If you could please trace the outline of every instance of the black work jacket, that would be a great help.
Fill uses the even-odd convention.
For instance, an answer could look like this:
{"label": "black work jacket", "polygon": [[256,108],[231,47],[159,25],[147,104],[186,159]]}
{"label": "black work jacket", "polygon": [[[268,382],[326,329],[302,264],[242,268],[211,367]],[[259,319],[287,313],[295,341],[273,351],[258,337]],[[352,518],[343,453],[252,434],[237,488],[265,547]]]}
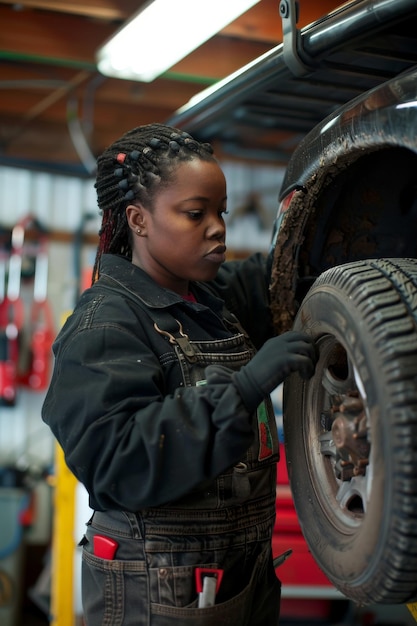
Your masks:
{"label": "black work jacket", "polygon": [[252,441],[250,417],[232,380],[232,373],[223,368],[204,386],[184,388],[177,360],[168,355],[167,338],[155,332],[153,319],[145,310],[169,310],[191,340],[222,339],[237,333],[232,321],[235,315],[257,348],[273,334],[268,305],[268,284],[265,259],[258,253],[246,260],[226,263],[220,269],[216,280],[207,284],[193,283],[191,287],[198,303],[188,302],[174,292],[161,288],[143,271],[124,258],[113,255],[103,255],[98,282],[83,293],[74,311],[65,323],[54,344],[55,365],[50,385],[43,405],[42,416],[62,446],[68,466],[89,492],[91,507],[96,510],[119,509],[135,511],[145,507],[157,506],[180,498],[205,481],[213,478],[239,460]]}

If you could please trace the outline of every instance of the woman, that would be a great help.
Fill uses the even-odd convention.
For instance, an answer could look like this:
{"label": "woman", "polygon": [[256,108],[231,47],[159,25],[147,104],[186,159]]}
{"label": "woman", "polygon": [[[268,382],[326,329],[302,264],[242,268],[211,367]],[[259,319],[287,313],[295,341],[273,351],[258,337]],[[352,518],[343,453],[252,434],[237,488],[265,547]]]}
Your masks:
{"label": "woman", "polygon": [[131,130],[114,143],[98,160],[96,188],[103,221],[91,288],[85,292],[54,343],[55,368],[43,409],[43,419],[48,423],[63,448],[69,468],[88,490],[93,514],[84,537],[82,582],[84,615],[87,626],[142,626],[199,625],[266,626],[278,624],[280,585],[272,566],[271,538],[275,515],[275,488],[278,451],[275,421],[268,394],[293,371],[307,378],[314,373],[315,351],[308,335],[292,332],[273,338],[268,305],[268,281],[265,261],[260,254],[241,262],[225,263],[225,239],[226,185],[224,175],[208,144],[201,144],[186,133],[154,123]]}

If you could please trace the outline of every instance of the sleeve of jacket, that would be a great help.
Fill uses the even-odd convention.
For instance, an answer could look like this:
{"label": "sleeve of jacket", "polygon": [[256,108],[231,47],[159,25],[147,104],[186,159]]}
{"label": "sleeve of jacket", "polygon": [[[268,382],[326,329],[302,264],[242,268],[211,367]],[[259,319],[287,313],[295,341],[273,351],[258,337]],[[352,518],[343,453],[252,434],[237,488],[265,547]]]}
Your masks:
{"label": "sleeve of jacket", "polygon": [[272,319],[269,304],[269,285],[268,260],[265,254],[256,253],[243,260],[230,261],[221,266],[216,279],[209,284],[225,302],[228,309],[238,318],[244,329],[248,332],[255,347],[259,349],[262,344],[273,335]]}
{"label": "sleeve of jacket", "polygon": [[138,332],[116,323],[90,326],[81,330],[73,327],[69,320],[54,345],[55,363],[53,376],[42,410],[42,418],[49,425],[64,451],[68,466],[89,491],[92,508],[101,509],[118,508],[135,511],[143,507],[154,506],[176,500],[204,481],[211,479],[239,460],[251,443],[253,437],[248,414],[235,387],[227,381],[196,387],[179,388],[174,394],[166,395],[161,365]]}

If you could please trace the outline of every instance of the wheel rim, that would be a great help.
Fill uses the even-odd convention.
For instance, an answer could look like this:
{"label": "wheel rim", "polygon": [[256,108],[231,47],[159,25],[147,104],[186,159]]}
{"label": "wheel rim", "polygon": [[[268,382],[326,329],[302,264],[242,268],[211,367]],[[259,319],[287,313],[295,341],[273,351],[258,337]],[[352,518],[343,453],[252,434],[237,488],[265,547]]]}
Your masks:
{"label": "wheel rim", "polygon": [[355,531],[364,521],[371,493],[373,472],[372,450],[370,434],[370,422],[364,386],[357,370],[344,345],[334,335],[328,334],[316,340],[320,355],[314,378],[309,382],[307,392],[307,406],[309,418],[307,428],[306,453],[312,483],[326,518],[341,532],[348,533]]}

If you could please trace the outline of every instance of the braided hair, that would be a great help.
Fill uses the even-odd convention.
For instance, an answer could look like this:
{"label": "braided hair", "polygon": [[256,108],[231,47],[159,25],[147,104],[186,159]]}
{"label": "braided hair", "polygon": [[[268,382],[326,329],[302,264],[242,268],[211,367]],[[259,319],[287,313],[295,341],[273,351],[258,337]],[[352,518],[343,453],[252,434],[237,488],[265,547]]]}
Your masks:
{"label": "braided hair", "polygon": [[99,242],[93,272],[92,283],[98,279],[101,256],[106,253],[120,254],[130,259],[132,255],[131,236],[126,217],[126,207],[136,201],[151,207],[155,193],[172,181],[175,170],[181,163],[196,158],[208,161],[215,161],[211,144],[198,142],[187,133],[172,127],[156,123],[137,127],[127,132],[106,149],[97,161],[97,172],[95,185],[98,205],[103,218],[99,232]]}

